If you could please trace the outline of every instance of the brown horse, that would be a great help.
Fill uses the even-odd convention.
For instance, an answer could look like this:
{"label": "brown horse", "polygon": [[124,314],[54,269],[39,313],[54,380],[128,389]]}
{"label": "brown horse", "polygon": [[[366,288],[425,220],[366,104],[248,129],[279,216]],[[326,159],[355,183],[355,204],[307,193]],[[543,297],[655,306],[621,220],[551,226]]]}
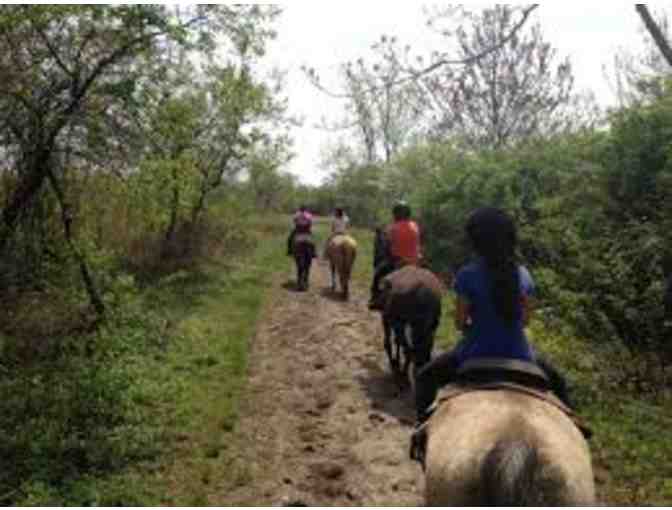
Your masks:
{"label": "brown horse", "polygon": [[350,235],[340,234],[331,238],[326,249],[326,256],[330,263],[331,275],[332,291],[336,292],[336,274],[338,272],[343,300],[348,300],[349,296],[349,284],[352,270],[357,254],[357,243]]}
{"label": "brown horse", "polygon": [[531,395],[505,389],[488,390],[477,389],[442,402],[427,423],[426,484],[426,504],[434,506],[595,506],[595,490],[589,448],[581,432],[569,417],[557,407],[548,402]]}
{"label": "brown horse", "polygon": [[[382,318],[384,331],[384,347],[393,371],[413,383],[417,371],[430,360],[434,342],[435,333],[440,323],[441,313],[441,302],[444,288],[440,280],[429,270],[415,266],[406,266],[384,277],[381,293],[383,302]],[[391,341],[392,332],[394,335],[396,354]],[[403,366],[401,358],[402,352],[404,356]],[[408,337],[407,328],[410,332],[410,340]]]}
{"label": "brown horse", "polygon": [[293,244],[293,253],[297,271],[297,291],[304,291],[308,289],[309,285],[309,274],[315,252],[315,247],[310,236],[305,234],[297,234],[294,239]]}

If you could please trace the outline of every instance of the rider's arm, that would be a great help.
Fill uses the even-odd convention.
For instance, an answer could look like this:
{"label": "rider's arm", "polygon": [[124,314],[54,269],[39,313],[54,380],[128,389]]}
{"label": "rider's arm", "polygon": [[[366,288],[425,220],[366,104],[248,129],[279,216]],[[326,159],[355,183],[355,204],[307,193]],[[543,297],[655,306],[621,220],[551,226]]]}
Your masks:
{"label": "rider's arm", "polygon": [[455,327],[460,331],[464,331],[468,327],[469,323],[470,310],[470,306],[466,300],[462,297],[458,295],[456,300],[456,304],[454,320]]}

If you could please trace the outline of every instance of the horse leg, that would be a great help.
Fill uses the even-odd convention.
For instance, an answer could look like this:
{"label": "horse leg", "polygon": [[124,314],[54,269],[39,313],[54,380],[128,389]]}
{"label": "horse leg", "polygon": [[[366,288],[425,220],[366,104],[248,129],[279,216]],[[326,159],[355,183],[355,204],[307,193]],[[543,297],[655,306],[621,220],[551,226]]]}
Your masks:
{"label": "horse leg", "polygon": [[302,290],[302,267],[300,255],[295,257],[296,270],[296,274],[297,290],[300,291]]}
{"label": "horse leg", "polygon": [[344,300],[348,300],[349,296],[349,277],[347,265],[348,261],[344,259],[340,268],[339,273],[340,282],[341,286],[342,294]]}
{"label": "horse leg", "polygon": [[303,289],[308,291],[309,285],[309,278],[312,260],[312,253],[308,252],[306,257],[304,260],[303,284]]}
{"label": "horse leg", "polygon": [[415,372],[415,356],[413,344],[410,344],[406,330],[407,328],[407,324],[403,324],[400,328],[399,341],[399,347],[403,354],[404,355],[403,366],[400,372],[406,383],[407,382],[412,386],[414,382],[412,379],[415,374],[409,374],[409,368],[412,363]]}
{"label": "horse leg", "polygon": [[336,277],[335,273],[336,269],[334,263],[330,260],[331,280],[331,288],[332,292],[336,292]]}
{"label": "horse leg", "polygon": [[396,352],[395,359],[395,364],[396,370],[398,374],[402,374],[401,370],[402,352],[402,347],[405,343],[405,324],[396,321],[393,327],[395,342],[395,348]]}
{"label": "horse leg", "polygon": [[391,342],[392,326],[390,320],[383,314],[382,320],[383,324],[384,336],[384,348],[386,353],[392,370],[396,372],[397,363],[393,355],[393,351]]}

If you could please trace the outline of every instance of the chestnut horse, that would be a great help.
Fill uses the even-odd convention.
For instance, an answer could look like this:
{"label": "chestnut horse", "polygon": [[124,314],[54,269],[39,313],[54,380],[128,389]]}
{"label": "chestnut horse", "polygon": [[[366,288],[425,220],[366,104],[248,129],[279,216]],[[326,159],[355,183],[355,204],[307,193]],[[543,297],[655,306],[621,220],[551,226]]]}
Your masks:
{"label": "chestnut horse", "polygon": [[331,274],[332,292],[336,290],[336,274],[338,272],[343,300],[348,300],[349,296],[349,284],[352,270],[357,254],[357,243],[351,236],[344,234],[338,234],[331,238],[326,249],[326,256],[330,263]]}

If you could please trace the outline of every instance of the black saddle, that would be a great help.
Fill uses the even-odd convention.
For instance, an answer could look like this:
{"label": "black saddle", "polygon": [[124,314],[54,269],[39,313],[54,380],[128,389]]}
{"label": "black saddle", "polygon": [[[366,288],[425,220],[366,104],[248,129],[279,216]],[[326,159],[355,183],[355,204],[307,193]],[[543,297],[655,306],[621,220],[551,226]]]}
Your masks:
{"label": "black saddle", "polygon": [[470,385],[501,383],[512,383],[544,391],[551,390],[549,380],[544,371],[534,363],[519,360],[503,358],[476,358],[463,363],[457,373],[456,383]]}

